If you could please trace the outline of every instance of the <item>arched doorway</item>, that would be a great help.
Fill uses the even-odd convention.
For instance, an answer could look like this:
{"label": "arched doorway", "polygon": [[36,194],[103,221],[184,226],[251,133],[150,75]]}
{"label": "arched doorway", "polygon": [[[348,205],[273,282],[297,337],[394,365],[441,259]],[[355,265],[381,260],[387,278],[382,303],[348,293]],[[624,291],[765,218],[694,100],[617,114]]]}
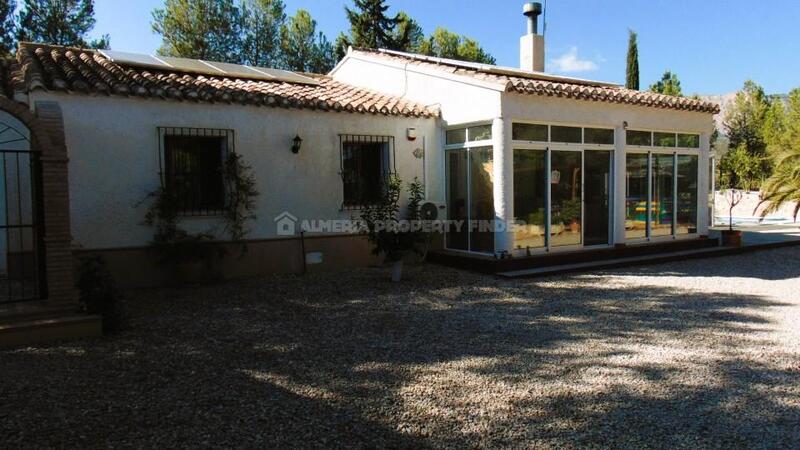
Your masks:
{"label": "arched doorway", "polygon": [[8,112],[0,109],[0,304],[8,304],[38,300],[46,297],[45,276],[41,219],[42,215],[41,176],[41,167],[38,152],[33,149],[30,129],[16,117]]}

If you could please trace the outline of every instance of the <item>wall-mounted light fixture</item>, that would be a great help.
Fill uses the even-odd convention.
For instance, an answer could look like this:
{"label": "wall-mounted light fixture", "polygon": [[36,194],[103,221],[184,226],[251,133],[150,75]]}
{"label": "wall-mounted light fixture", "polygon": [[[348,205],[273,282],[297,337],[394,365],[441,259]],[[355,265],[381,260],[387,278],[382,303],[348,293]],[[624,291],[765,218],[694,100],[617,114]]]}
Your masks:
{"label": "wall-mounted light fixture", "polygon": [[629,126],[627,121],[624,121],[623,124],[623,129],[626,129],[627,131],[628,126]]}
{"label": "wall-mounted light fixture", "polygon": [[292,139],[292,144],[291,151],[296,154],[299,153],[302,143],[302,138],[298,135],[297,135]]}

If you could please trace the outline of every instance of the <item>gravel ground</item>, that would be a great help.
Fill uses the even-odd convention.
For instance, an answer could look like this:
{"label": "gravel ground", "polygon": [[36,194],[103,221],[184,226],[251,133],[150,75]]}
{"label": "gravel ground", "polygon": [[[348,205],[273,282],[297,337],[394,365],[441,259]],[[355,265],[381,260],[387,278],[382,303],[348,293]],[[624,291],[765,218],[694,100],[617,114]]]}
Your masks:
{"label": "gravel ground", "polygon": [[391,284],[384,270],[368,269],[342,274],[275,277],[189,289],[136,291],[128,294],[129,330],[107,338],[0,352],[0,447],[369,447],[657,447],[799,447],[800,438],[800,248],[757,252],[741,256],[513,282],[430,265],[407,269],[406,282]]}

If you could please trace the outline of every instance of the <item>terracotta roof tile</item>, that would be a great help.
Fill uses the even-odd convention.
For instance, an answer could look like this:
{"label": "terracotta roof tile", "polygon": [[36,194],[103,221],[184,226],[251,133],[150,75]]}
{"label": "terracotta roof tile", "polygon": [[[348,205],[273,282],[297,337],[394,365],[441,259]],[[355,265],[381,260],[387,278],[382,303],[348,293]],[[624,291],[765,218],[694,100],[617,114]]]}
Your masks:
{"label": "terracotta roof tile", "polygon": [[502,67],[467,63],[451,60],[384,50],[371,50],[359,49],[353,51],[375,57],[387,59],[472,78],[486,82],[494,83],[509,92],[583,100],[636,105],[686,111],[693,111],[716,114],[720,111],[719,105],[710,102],[683,97],[678,97],[644,91],[631,90],[617,85],[590,81]]}
{"label": "terracotta roof tile", "polygon": [[301,84],[282,81],[269,81],[156,70],[119,64],[106,59],[102,54],[90,49],[81,49],[30,43],[20,43],[16,60],[7,71],[0,72],[0,81],[12,91],[25,93],[39,89],[76,93],[158,98],[213,103],[234,103],[250,105],[350,112],[417,117],[435,117],[439,111],[397,97],[345,84],[323,75],[303,74],[317,81],[318,85]]}

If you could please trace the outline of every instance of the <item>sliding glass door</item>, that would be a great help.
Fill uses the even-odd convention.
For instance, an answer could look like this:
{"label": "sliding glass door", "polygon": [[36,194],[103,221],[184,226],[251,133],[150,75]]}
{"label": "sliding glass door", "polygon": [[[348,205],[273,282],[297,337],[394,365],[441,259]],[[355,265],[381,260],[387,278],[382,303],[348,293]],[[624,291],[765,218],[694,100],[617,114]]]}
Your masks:
{"label": "sliding glass door", "polygon": [[676,234],[692,234],[697,233],[697,225],[698,203],[699,199],[698,188],[698,156],[692,155],[677,155],[677,211]]}
{"label": "sliding glass door", "polygon": [[465,149],[446,151],[447,177],[447,205],[448,219],[454,225],[449,228],[446,237],[447,248],[459,250],[469,250],[469,240],[467,223],[469,216],[468,171],[468,151]]}
{"label": "sliding glass door", "polygon": [[582,241],[582,158],[583,154],[579,151],[551,151],[551,177],[550,181],[551,201],[551,237],[550,246],[555,247],[573,245],[580,245]]}
{"label": "sliding glass door", "polygon": [[673,212],[674,204],[673,200],[674,194],[674,156],[670,154],[652,154],[652,185],[651,189],[652,197],[650,211],[651,226],[650,228],[651,236],[668,236],[673,234]]}
{"label": "sliding glass door", "polygon": [[514,149],[514,215],[517,226],[514,233],[514,248],[521,249],[531,249],[542,248],[546,246],[545,234],[547,229],[546,223],[547,173],[546,151],[533,149]]}
{"label": "sliding glass door", "polygon": [[514,215],[517,225],[514,232],[514,248],[520,250],[580,247],[584,245],[606,245],[610,244],[612,178],[611,173],[613,152],[609,150],[568,150],[524,149],[516,148],[514,152]]}
{"label": "sliding glass door", "polygon": [[586,151],[584,155],[585,179],[584,208],[584,240],[586,246],[599,245],[608,245],[610,241],[610,203],[612,151]]}
{"label": "sliding glass door", "polygon": [[627,154],[626,159],[626,239],[639,239],[697,233],[698,181],[698,156],[673,153],[645,153],[641,154]]}
{"label": "sliding glass door", "polygon": [[494,219],[492,147],[475,147],[474,148],[451,150],[446,151],[448,220],[452,221],[446,236],[446,246],[450,249],[489,253],[494,252],[494,236],[493,227]]}

